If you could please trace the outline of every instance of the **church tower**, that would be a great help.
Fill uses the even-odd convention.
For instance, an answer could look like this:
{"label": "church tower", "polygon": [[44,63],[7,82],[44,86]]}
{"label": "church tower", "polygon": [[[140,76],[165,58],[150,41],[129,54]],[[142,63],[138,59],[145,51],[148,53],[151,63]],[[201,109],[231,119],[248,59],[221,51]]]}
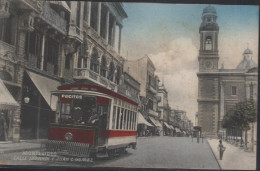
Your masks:
{"label": "church tower", "polygon": [[199,71],[202,72],[214,72],[218,71],[218,63],[219,59],[218,52],[218,36],[219,28],[217,22],[216,23],[217,16],[215,8],[211,6],[207,6],[203,11],[202,16],[202,23],[201,23],[199,31],[200,35],[200,41],[199,62]]}
{"label": "church tower", "polygon": [[218,49],[218,38],[219,28],[217,22],[216,23],[217,18],[217,14],[215,8],[211,6],[207,6],[203,11],[202,16],[202,22],[199,29],[200,37],[200,47],[198,59],[199,63],[199,71],[197,74],[199,82],[198,89],[198,126],[201,126],[203,134],[206,136],[216,137],[218,132],[219,108],[219,81],[218,70],[219,72],[218,65],[219,60]]}

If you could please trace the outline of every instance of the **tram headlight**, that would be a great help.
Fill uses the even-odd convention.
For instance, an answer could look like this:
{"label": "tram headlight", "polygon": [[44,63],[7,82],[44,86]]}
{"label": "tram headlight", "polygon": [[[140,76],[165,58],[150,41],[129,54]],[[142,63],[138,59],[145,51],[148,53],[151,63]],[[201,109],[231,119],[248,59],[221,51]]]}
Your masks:
{"label": "tram headlight", "polygon": [[71,141],[73,138],[73,134],[69,132],[67,132],[64,137],[65,137],[66,142],[67,141]]}

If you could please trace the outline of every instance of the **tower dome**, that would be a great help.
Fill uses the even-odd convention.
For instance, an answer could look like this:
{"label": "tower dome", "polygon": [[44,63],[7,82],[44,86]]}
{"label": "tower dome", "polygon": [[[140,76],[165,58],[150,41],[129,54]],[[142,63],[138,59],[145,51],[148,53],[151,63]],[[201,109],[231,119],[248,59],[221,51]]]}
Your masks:
{"label": "tower dome", "polygon": [[256,67],[258,65],[253,61],[252,56],[253,54],[252,49],[251,51],[248,47],[244,52],[243,54],[244,58],[243,59],[239,64],[237,67],[237,69],[248,69]]}
{"label": "tower dome", "polygon": [[203,12],[204,14],[207,13],[215,13],[216,15],[216,9],[212,6],[209,5],[210,6],[206,6],[208,7],[204,8]]}
{"label": "tower dome", "polygon": [[248,47],[244,52],[243,54],[253,54],[252,49],[251,51]]}

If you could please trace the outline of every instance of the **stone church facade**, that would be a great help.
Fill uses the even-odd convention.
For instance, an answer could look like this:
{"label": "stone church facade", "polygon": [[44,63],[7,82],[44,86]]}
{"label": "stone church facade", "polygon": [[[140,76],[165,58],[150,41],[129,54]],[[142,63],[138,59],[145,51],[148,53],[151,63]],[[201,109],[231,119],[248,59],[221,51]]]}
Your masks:
{"label": "stone church facade", "polygon": [[202,22],[199,29],[200,37],[200,47],[198,59],[199,63],[199,72],[197,73],[198,79],[198,125],[202,127],[202,131],[205,136],[215,137],[219,134],[223,134],[224,131],[221,126],[223,117],[227,110],[239,102],[248,99],[253,99],[257,100],[257,85],[258,69],[256,63],[252,60],[253,52],[248,48],[244,51],[242,60],[235,69],[224,69],[224,66],[220,67],[218,65],[219,61],[218,46],[218,39],[219,27],[217,21],[217,14],[215,8],[210,5],[203,10],[202,17]]}

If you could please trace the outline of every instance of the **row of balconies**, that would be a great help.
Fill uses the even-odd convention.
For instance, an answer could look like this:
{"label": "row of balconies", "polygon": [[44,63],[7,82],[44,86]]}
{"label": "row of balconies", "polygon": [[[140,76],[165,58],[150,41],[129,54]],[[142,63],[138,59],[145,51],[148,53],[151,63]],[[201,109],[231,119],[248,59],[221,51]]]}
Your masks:
{"label": "row of balconies", "polygon": [[54,10],[49,6],[48,5],[47,3],[44,3],[43,10],[40,16],[43,20],[49,24],[57,30],[65,35],[67,34],[67,24],[68,24],[66,20],[63,18]]}
{"label": "row of balconies", "polygon": [[76,79],[88,79],[97,84],[100,85],[107,87],[115,91],[116,92],[118,92],[118,88],[117,84],[116,84],[110,80],[105,77],[104,77],[97,73],[87,68],[76,68],[74,69],[73,78]]}
{"label": "row of balconies", "polygon": [[[29,53],[26,63],[27,66],[33,69],[40,70],[41,70],[41,58],[34,56],[36,55],[30,54]],[[43,70],[42,71],[49,75],[54,76],[52,75],[57,75],[58,73],[58,66],[53,64],[49,62],[44,61],[43,68]]]}

